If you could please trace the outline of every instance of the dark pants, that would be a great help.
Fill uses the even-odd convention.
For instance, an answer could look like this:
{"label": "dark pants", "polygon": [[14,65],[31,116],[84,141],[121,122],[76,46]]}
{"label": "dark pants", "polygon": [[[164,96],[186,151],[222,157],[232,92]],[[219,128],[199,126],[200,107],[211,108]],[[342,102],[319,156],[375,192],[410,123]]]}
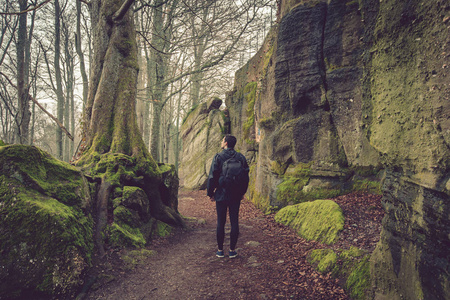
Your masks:
{"label": "dark pants", "polygon": [[229,214],[231,226],[230,239],[230,249],[235,251],[236,244],[238,239],[239,231],[239,216],[240,200],[235,201],[224,201],[216,202],[217,218],[217,242],[219,250],[223,250],[224,239],[225,235],[225,225],[226,221],[227,209],[229,210]]}

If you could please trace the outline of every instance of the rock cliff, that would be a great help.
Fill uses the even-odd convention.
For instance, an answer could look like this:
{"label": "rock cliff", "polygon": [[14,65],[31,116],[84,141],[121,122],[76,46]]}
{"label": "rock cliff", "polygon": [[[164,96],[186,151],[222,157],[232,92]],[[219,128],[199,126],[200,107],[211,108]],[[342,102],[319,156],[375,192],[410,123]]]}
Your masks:
{"label": "rock cliff", "polygon": [[210,166],[213,158],[216,153],[220,151],[220,144],[224,133],[229,133],[229,120],[226,111],[218,110],[222,104],[222,99],[214,98],[193,108],[185,118],[181,127],[181,136],[183,144],[179,174],[182,181],[181,184],[184,188],[191,189],[205,189]]}
{"label": "rock cliff", "polygon": [[236,73],[234,90],[227,95],[226,104],[230,112],[231,133],[238,137],[237,147],[253,164],[249,196],[260,208],[267,209],[335,195],[354,189],[378,187],[376,183],[380,180],[386,212],[380,241],[371,259],[371,268],[373,288],[370,297],[377,299],[450,299],[449,271],[450,251],[450,175],[450,101],[449,68],[450,46],[450,2],[441,0],[431,1],[408,0],[308,1],[280,0],[278,24],[269,33],[263,46],[255,56]]}

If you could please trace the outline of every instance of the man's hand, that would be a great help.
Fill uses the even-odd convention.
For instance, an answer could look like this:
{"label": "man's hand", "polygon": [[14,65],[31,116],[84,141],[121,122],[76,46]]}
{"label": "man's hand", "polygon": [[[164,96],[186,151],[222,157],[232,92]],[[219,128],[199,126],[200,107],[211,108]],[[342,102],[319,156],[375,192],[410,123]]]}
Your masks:
{"label": "man's hand", "polygon": [[214,196],[210,196],[210,199],[213,203],[215,200]]}

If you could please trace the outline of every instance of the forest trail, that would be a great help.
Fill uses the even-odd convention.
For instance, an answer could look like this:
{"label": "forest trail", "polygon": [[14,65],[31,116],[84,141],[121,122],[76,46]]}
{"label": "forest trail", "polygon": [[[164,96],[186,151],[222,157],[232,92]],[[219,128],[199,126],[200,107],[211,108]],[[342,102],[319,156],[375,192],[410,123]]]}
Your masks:
{"label": "forest trail", "polygon": [[[121,253],[115,252],[102,265],[108,269],[93,286],[85,299],[269,299],[349,299],[337,280],[317,272],[305,259],[309,249],[325,247],[315,242],[309,242],[299,237],[291,230],[273,221],[273,216],[266,216],[247,201],[243,201],[240,212],[240,235],[237,247],[239,256],[233,259],[227,258],[227,250],[225,258],[216,258],[215,228],[216,224],[215,205],[206,195],[205,191],[181,191],[179,195],[179,212],[188,219],[189,230],[177,230],[168,237],[155,240],[148,248],[157,253],[147,258],[133,268],[126,268],[119,258]],[[226,251],[229,241],[229,220],[227,220],[225,247]],[[372,245],[373,237],[367,236],[361,243],[368,242]],[[346,238],[356,240],[353,235]]]}

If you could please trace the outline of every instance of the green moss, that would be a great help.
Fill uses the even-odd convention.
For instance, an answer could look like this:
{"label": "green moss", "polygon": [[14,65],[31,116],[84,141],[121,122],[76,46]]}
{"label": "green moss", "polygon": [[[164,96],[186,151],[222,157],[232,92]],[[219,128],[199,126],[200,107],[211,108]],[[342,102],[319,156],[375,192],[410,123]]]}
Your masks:
{"label": "green moss", "polygon": [[277,190],[277,200],[285,205],[289,203],[295,204],[300,203],[305,201],[303,192],[302,191],[303,187],[307,184],[309,179],[308,177],[304,178],[286,177],[281,184],[278,185]]}
{"label": "green moss", "polygon": [[124,199],[128,199],[133,197],[133,194],[137,193],[141,191],[142,191],[142,189],[138,187],[132,186],[124,186],[123,189],[123,194],[122,198]]}
{"label": "green moss", "polygon": [[133,228],[126,224],[119,224],[115,222],[109,226],[108,231],[109,240],[110,244],[116,247],[122,248],[123,247],[135,247],[140,248],[145,246],[146,241],[141,232],[138,228]]}
{"label": "green moss", "polygon": [[1,140],[0,141],[0,148],[2,146],[6,146],[7,144],[3,142],[5,141]]}
{"label": "green moss", "polygon": [[136,158],[120,153],[106,153],[108,154],[101,155],[99,160],[91,170],[91,175],[95,177],[105,177],[114,187],[121,187],[121,179],[125,177],[128,178],[135,178],[143,175],[144,174],[150,177],[156,177],[160,176],[160,171],[157,165],[150,161],[143,158],[138,160]]}
{"label": "green moss", "polygon": [[[269,48],[264,57],[263,65],[262,70],[261,77],[264,84],[266,81],[266,77],[269,66],[269,64],[273,55],[274,47],[273,43],[270,39],[269,44],[270,44]],[[272,32],[269,32],[268,36],[272,34]]]}
{"label": "green moss", "polygon": [[113,213],[115,221],[116,220],[121,224],[126,224],[133,228],[139,228],[142,224],[142,223],[137,212],[127,208],[121,205],[118,206],[118,207],[114,209]]}
{"label": "green moss", "polygon": [[332,269],[336,264],[337,260],[337,254],[331,249],[314,249],[308,256],[308,261],[313,264],[317,264],[317,270],[322,273],[325,273],[331,271]]}
{"label": "green moss", "polygon": [[352,271],[347,280],[346,285],[346,289],[350,292],[350,296],[354,299],[361,300],[366,299],[366,294],[370,287],[370,267],[369,256],[366,256],[358,263]]}
{"label": "green moss", "polygon": [[351,260],[355,258],[358,258],[362,256],[367,253],[367,252],[356,247],[352,246],[351,245],[350,249],[342,251],[340,255],[340,259],[347,260]]}
{"label": "green moss", "polygon": [[303,202],[306,200],[305,195],[302,191],[303,187],[308,183],[310,174],[310,165],[300,163],[294,167],[290,167],[286,170],[287,166],[281,163],[277,162],[271,166],[274,172],[281,175],[281,173],[285,175],[283,178],[283,182],[278,185],[277,190],[277,200],[285,205],[289,203],[293,203],[294,204]]}
{"label": "green moss", "polygon": [[156,234],[160,237],[165,237],[169,235],[170,235],[171,231],[172,231],[172,227],[169,225],[165,223],[158,221],[156,223],[156,229],[155,234]]}
{"label": "green moss", "polygon": [[251,129],[254,125],[255,120],[254,111],[254,107],[256,99],[257,86],[257,82],[250,82],[244,87],[243,91],[245,98],[247,102],[247,109],[246,111],[247,119],[243,126],[244,136],[245,139],[248,139],[250,134]]}
{"label": "green moss", "polygon": [[271,164],[271,172],[272,172],[280,176],[281,176],[285,173],[288,166],[286,163],[283,163],[279,161],[273,161]]}
{"label": "green moss", "polygon": [[143,249],[140,249],[136,250],[126,251],[121,257],[125,264],[126,268],[130,270],[135,268],[137,265],[141,265],[145,264],[147,259],[150,257],[155,255],[157,253],[153,250]]}
{"label": "green moss", "polygon": [[174,170],[174,166],[169,164],[161,164],[160,163],[159,168],[162,174],[163,173],[169,172],[171,171],[173,172]]}
{"label": "green moss", "polygon": [[341,208],[334,202],[330,200],[315,200],[317,201],[302,203],[282,208],[275,216],[275,220],[296,230],[298,234],[308,240],[315,240],[327,244],[332,244],[337,240],[339,232],[342,231],[344,224],[344,217]]}
{"label": "green moss", "polygon": [[353,191],[364,192],[381,195],[382,193],[381,187],[381,183],[377,181],[372,181],[368,179],[355,179],[353,183]]}
{"label": "green moss", "polygon": [[36,288],[47,293],[52,294],[58,291],[64,293],[78,286],[79,279],[86,266],[90,264],[93,248],[92,232],[93,222],[89,217],[85,216],[80,208],[66,205],[55,199],[34,190],[23,187],[20,182],[2,175],[0,179],[0,197],[0,253],[5,254],[0,257],[0,265],[5,266],[0,272],[0,277],[4,278],[4,272],[8,273],[8,280],[1,282],[1,289],[7,293],[10,289]]}
{"label": "green moss", "polygon": [[183,119],[182,124],[183,125],[190,117],[191,116],[196,115],[192,113],[198,108],[200,104],[196,104],[198,105],[194,105],[187,113]]}
{"label": "green moss", "polygon": [[276,122],[274,118],[272,117],[266,117],[268,118],[264,118],[260,120],[259,121],[259,125],[262,129],[269,130],[273,130],[275,128]]}
{"label": "green moss", "polygon": [[23,145],[11,145],[0,148],[0,172],[6,174],[19,180],[21,184],[25,184],[38,191],[63,203],[71,206],[76,205],[84,206],[90,196],[83,178],[78,170],[69,164],[58,160],[52,157],[47,153],[37,148]]}

